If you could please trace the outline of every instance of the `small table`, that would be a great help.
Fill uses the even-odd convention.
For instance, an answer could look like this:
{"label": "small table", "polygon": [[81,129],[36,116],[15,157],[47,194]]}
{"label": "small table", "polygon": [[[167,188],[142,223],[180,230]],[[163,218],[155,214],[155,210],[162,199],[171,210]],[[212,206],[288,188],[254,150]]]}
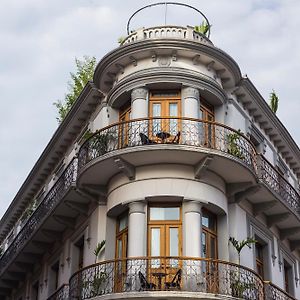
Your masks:
{"label": "small table", "polygon": [[158,289],[161,290],[162,280],[163,277],[166,277],[166,273],[164,272],[154,272],[150,274],[152,274],[152,275],[158,278]]}
{"label": "small table", "polygon": [[156,135],[157,138],[158,136],[159,140],[160,138],[163,144],[165,140],[171,136],[170,133],[162,131],[163,132],[158,132]]}

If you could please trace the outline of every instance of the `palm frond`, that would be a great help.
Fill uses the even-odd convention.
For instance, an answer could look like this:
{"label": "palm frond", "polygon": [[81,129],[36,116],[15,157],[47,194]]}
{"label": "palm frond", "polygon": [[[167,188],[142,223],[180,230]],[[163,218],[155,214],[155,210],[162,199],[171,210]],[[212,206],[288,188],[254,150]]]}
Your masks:
{"label": "palm frond", "polygon": [[101,240],[103,241],[99,242],[94,250],[94,255],[96,256],[96,260],[98,258],[101,253],[105,248],[105,240]]}

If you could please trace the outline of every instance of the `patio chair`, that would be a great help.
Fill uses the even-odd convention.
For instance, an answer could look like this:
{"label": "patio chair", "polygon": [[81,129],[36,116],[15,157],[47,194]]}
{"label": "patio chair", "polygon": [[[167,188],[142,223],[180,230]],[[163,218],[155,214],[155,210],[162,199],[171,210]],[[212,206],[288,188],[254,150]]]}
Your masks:
{"label": "patio chair", "polygon": [[156,142],[148,138],[148,136],[143,133],[139,133],[141,139],[142,145],[154,144],[158,144]]}
{"label": "patio chair", "polygon": [[170,142],[173,143],[179,144],[180,136],[181,135],[180,130],[175,136],[173,140]]}
{"label": "patio chair", "polygon": [[139,276],[140,284],[140,291],[152,290],[156,288],[156,285],[155,284],[150,282],[150,284],[142,273],[143,272],[139,271],[138,276]]}
{"label": "patio chair", "polygon": [[180,268],[176,273],[171,282],[165,282],[165,288],[168,289],[172,288],[176,288],[180,290],[181,289],[180,285],[181,281],[181,275],[182,271]]}

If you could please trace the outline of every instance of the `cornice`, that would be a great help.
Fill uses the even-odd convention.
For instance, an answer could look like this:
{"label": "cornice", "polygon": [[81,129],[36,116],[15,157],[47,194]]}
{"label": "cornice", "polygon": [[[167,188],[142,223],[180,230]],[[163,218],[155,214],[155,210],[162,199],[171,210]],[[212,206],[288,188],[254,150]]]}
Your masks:
{"label": "cornice", "polygon": [[125,77],[114,86],[110,91],[107,96],[108,101],[109,105],[113,106],[114,101],[122,94],[127,91],[127,92],[137,87],[145,86],[154,83],[165,82],[169,82],[178,83],[188,87],[193,87],[200,90],[200,95],[202,90],[206,90],[212,93],[220,100],[220,104],[225,102],[227,98],[226,93],[218,83],[209,77],[203,74],[191,70],[187,70],[182,68],[162,68],[156,67],[135,72]]}
{"label": "cornice", "polygon": [[[297,160],[298,167],[300,168],[300,150],[298,146],[288,131],[276,115],[272,111],[267,103],[262,96],[258,91],[251,81],[247,78],[242,78],[239,84],[239,86],[245,88],[251,96],[251,97],[255,102],[256,104],[267,118],[268,118],[271,125],[279,131],[281,136],[284,140],[286,144],[294,154],[296,156]],[[299,172],[298,174],[298,179],[299,177]]]}
{"label": "cornice", "polygon": [[[42,174],[51,174],[55,168],[55,163],[59,162],[64,156],[66,152],[61,149],[66,149],[67,145],[71,145],[70,139],[74,140],[77,138],[72,133],[79,134],[85,123],[84,118],[87,119],[87,112],[91,110],[87,102],[94,103],[100,103],[103,96],[101,92],[97,89],[93,83],[89,82],[84,88],[69,112],[63,121],[57,129],[22,185],[0,221],[0,243],[14,225],[30,199],[34,199],[36,195],[30,196],[33,194],[32,189],[40,190],[49,176],[42,176]],[[53,164],[52,170],[49,170],[49,161]],[[91,99],[88,102],[87,99]]]}
{"label": "cornice", "polygon": [[221,63],[226,66],[233,76],[236,84],[240,81],[241,77],[241,73],[239,67],[232,57],[222,50],[213,46],[201,44],[193,41],[188,40],[172,39],[157,39],[153,40],[145,40],[139,41],[121,46],[118,48],[113,50],[104,56],[97,66],[95,71],[93,80],[99,89],[98,84],[103,73],[108,66],[115,63],[120,59],[132,56],[136,53],[146,51],[150,53],[156,50],[158,51],[162,49],[179,50],[188,50],[193,51],[200,54],[205,54],[209,56],[214,60],[217,60]]}

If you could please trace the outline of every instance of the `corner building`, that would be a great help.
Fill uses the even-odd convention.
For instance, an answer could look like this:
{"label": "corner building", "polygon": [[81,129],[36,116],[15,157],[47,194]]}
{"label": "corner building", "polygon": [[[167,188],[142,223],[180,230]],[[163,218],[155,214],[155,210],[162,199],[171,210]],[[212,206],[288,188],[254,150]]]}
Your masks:
{"label": "corner building", "polygon": [[[17,194],[0,222],[0,235],[3,252],[0,258],[0,299],[22,300],[29,299],[160,299],[300,299],[299,275],[300,217],[299,174],[300,170],[300,152],[298,146],[248,78],[243,77],[237,64],[228,54],[213,45],[211,40],[191,27],[182,27],[173,25],[139,29],[128,35],[120,46],[103,57],[96,67],[93,81],[87,84],[71,110],[57,130]],[[245,247],[241,253],[240,266],[237,253],[228,241],[231,236],[240,241],[250,236],[258,241],[249,248]],[[99,243],[105,240],[105,249],[96,256],[94,251]]]}

